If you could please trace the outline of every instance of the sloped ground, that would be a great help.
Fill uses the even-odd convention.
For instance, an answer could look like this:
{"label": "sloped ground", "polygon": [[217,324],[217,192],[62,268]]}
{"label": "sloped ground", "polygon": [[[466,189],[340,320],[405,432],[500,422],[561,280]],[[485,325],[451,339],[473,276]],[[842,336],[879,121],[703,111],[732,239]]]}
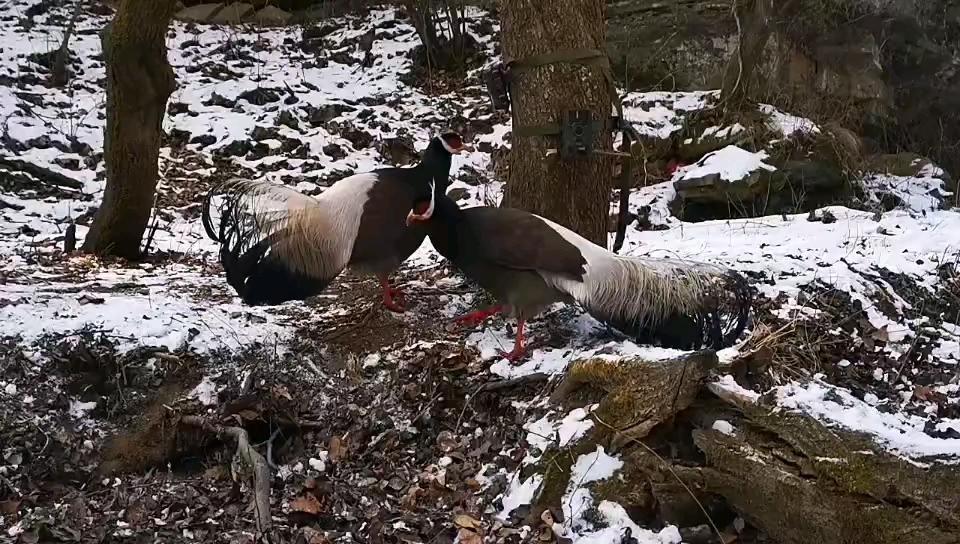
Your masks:
{"label": "sloped ground", "polygon": [[[16,158],[47,170],[0,162],[0,321],[4,340],[0,353],[0,514],[5,536],[27,542],[62,540],[249,541],[255,529],[249,482],[231,476],[234,440],[182,422],[185,416],[204,416],[212,424],[242,426],[271,465],[271,517],[278,534],[308,542],[453,542],[471,542],[474,529],[501,542],[562,535],[578,542],[623,542],[625,530],[641,542],[677,543],[695,532],[676,518],[621,494],[595,503],[588,488],[619,479],[625,456],[584,442],[580,456],[568,460],[550,522],[530,506],[545,501],[542,451],[575,443],[595,425],[589,404],[571,412],[545,400],[571,360],[586,357],[668,359],[683,353],[631,343],[611,334],[574,308],[557,308],[530,325],[532,358],[517,365],[496,359],[495,349],[512,343],[511,325],[495,319],[475,331],[448,331],[443,321],[479,302],[482,296],[451,273],[426,243],[397,276],[407,287],[408,312],[401,317],[379,310],[374,282],[346,275],[317,300],[268,308],[241,306],[219,274],[214,248],[197,221],[199,200],[209,185],[231,175],[266,176],[312,194],[348,173],[407,162],[435,131],[453,125],[475,141],[479,150],[456,159],[452,193],[468,205],[497,201],[500,190],[491,161],[509,128],[472,85],[442,95],[411,84],[409,53],[417,43],[412,27],[389,11],[374,12],[370,21],[342,20],[332,27],[261,32],[174,24],[168,44],[181,87],[171,99],[152,259],[145,263],[106,262],[61,253],[63,233],[72,218],[81,239],[103,188],[102,137],[103,67],[96,34],[108,18],[86,12],[71,47],[74,78],[66,89],[46,88],[42,54],[55,47],[68,11],[22,2],[4,8],[0,99],[5,159]],[[716,387],[775,393],[777,403],[831,425],[865,431],[886,449],[913,461],[953,463],[960,448],[957,371],[960,354],[956,212],[938,209],[947,190],[933,166],[907,176],[871,175],[863,188],[868,202],[895,195],[900,209],[864,211],[835,206],[803,214],[684,224],[670,214],[676,192],[669,181],[633,191],[630,208],[645,219],[630,229],[623,253],[696,259],[724,264],[746,273],[762,295],[755,324],[740,346],[722,352]],[[711,93],[649,93],[628,96],[628,114],[649,138],[667,139],[683,128],[685,116],[709,107]],[[755,171],[764,156],[728,146],[668,175],[677,180],[715,171],[730,177]],[[813,124],[768,109],[770,130],[782,137],[818,130]],[[709,510],[722,530],[739,527],[741,541],[763,540],[727,506]],[[375,66],[364,70],[354,44],[371,27],[376,28]],[[487,45],[495,25],[477,13],[469,25]]]}

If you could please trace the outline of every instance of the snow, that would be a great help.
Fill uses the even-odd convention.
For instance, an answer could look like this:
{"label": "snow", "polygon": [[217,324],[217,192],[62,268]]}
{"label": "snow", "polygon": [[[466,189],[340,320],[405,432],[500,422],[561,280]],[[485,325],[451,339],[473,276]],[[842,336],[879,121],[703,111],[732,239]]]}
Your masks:
{"label": "snow", "polygon": [[752,153],[734,145],[729,145],[719,150],[707,154],[693,165],[681,169],[680,180],[698,179],[718,173],[722,181],[733,182],[744,179],[752,173],[759,170],[775,171],[774,167],[762,161],[769,156],[765,151]]}
{"label": "snow", "polygon": [[811,382],[806,384],[791,383],[776,389],[777,405],[783,408],[797,411],[813,416],[821,421],[848,429],[868,433],[892,452],[912,460],[933,456],[960,457],[960,439],[933,438],[923,432],[924,420],[918,417],[886,413],[880,411],[866,402],[858,400],[847,391],[824,383]]}
{"label": "snow", "polygon": [[542,475],[536,474],[529,477],[522,482],[519,481],[519,471],[516,472],[510,481],[510,487],[507,493],[501,498],[502,506],[501,511],[497,514],[497,518],[501,520],[506,520],[511,512],[521,506],[531,504],[534,498],[536,492],[539,488],[543,480]]}
{"label": "snow", "polygon": [[[220,274],[206,269],[216,262],[216,245],[206,238],[195,213],[172,207],[161,218],[154,249],[183,253],[181,260],[160,264],[119,265],[80,255],[57,265],[43,264],[55,254],[68,219],[81,216],[102,199],[104,167],[65,169],[64,158],[83,162],[103,149],[103,92],[96,82],[105,77],[97,32],[108,19],[85,15],[72,41],[78,77],[65,89],[0,85],[0,114],[10,138],[23,143],[44,137],[54,144],[26,146],[17,157],[78,180],[83,188],[62,199],[0,188],[0,204],[0,320],[3,336],[18,336],[27,353],[46,334],[67,337],[89,330],[107,332],[123,351],[149,346],[203,353],[240,350],[254,343],[275,345],[280,354],[303,322],[296,302],[270,308],[243,306]],[[807,221],[807,213],[687,224],[673,217],[667,205],[677,196],[673,182],[713,175],[732,183],[759,171],[773,171],[767,154],[729,145],[677,170],[671,180],[641,188],[630,195],[631,211],[650,206],[649,221],[668,230],[629,230],[622,254],[697,260],[725,265],[750,275],[763,297],[787,297],[779,315],[816,319],[816,313],[800,301],[801,288],[818,280],[846,292],[863,305],[870,323],[888,334],[887,351],[905,353],[904,338],[919,327],[934,328],[941,339],[932,354],[944,367],[960,367],[960,327],[918,319],[892,320],[873,303],[872,294],[885,291],[896,308],[910,308],[875,272],[879,268],[908,276],[929,290],[938,287],[938,267],[958,260],[960,213],[939,208],[947,194],[941,169],[928,164],[914,177],[868,172],[862,182],[869,203],[878,204],[885,195],[901,200],[896,210],[879,214],[836,206],[825,208],[837,221]],[[223,54],[219,49],[232,40],[278,44],[300,40],[298,28],[259,31],[199,29],[175,23],[168,38],[170,59],[180,83],[169,102],[187,104],[190,114],[165,115],[163,128],[214,137],[214,144],[188,143],[198,162],[186,166],[166,147],[160,157],[162,190],[177,193],[190,181],[215,173],[213,154],[238,140],[248,140],[256,127],[275,127],[277,137],[264,140],[272,149],[283,143],[278,138],[296,138],[307,148],[309,159],[233,157],[234,162],[306,192],[323,190],[322,176],[337,171],[360,172],[386,165],[373,146],[358,149],[327,123],[310,124],[302,106],[346,107],[335,122],[364,127],[376,140],[408,135],[419,149],[455,114],[478,120],[492,118],[482,97],[431,96],[400,81],[409,64],[406,54],[418,43],[413,28],[399,20],[374,46],[376,65],[368,71],[335,62],[322,67],[298,50],[263,47],[251,61],[225,63],[241,77],[223,80],[191,72],[198,59]],[[779,409],[801,412],[829,425],[863,431],[889,451],[915,463],[960,460],[960,439],[934,438],[924,432],[927,418],[890,411],[876,395],[858,399],[846,390],[815,379],[776,386],[773,396]],[[568,341],[563,347],[536,347],[528,360],[515,365],[495,355],[514,343],[505,323],[494,322],[462,339],[479,349],[493,379],[509,379],[537,373],[561,375],[573,359],[595,357],[616,361],[630,356],[665,361],[684,352],[622,341],[596,341],[597,321],[579,312],[564,320],[558,332]],[[576,459],[564,503],[566,527],[575,543],[604,544],[619,542],[626,529],[643,544],[680,542],[675,526],[655,533],[634,524],[622,506],[605,500],[595,504],[588,485],[615,476],[623,462],[599,448]],[[686,114],[709,107],[717,91],[630,93],[624,100],[625,115],[645,137],[667,138],[683,129]],[[523,462],[529,468],[547,448],[573,446],[593,429],[590,406],[565,412],[535,413],[522,425],[532,449]],[[17,77],[27,55],[47,52],[60,38],[42,24],[26,32],[14,25],[0,26],[0,76]],[[458,178],[470,168],[493,176],[489,153],[475,151],[454,157],[451,189],[464,192],[463,205],[498,204],[502,194],[502,179],[476,185]],[[544,477],[538,473],[521,480],[518,469],[502,499],[501,519],[534,499]],[[810,121],[761,104],[769,125],[784,137],[821,130]],[[473,143],[503,148],[512,124],[507,120],[476,136]],[[408,269],[429,270],[440,258],[427,242],[405,263]],[[756,402],[762,392],[742,388],[730,375],[722,373],[710,384]],[[210,374],[189,395],[205,405],[216,405],[219,388]],[[279,90],[281,99],[258,107],[239,97],[256,88]],[[70,398],[68,415],[87,424],[96,403]],[[364,34],[370,26],[339,25],[327,39],[335,43]],[[360,359],[364,368],[382,367],[404,354],[371,353]],[[725,138],[745,130],[739,124],[710,127],[700,137]],[[446,319],[462,311],[474,301],[447,294]],[[582,517],[582,511],[593,506],[608,527],[593,530]],[[532,321],[526,331],[530,339],[544,336],[555,323]],[[0,394],[10,397],[26,393],[15,383],[0,382]],[[392,9],[371,10],[371,24],[394,19]],[[284,112],[298,118],[300,130],[273,123]],[[956,384],[935,384],[934,389],[956,401]],[[341,147],[347,156],[336,159],[321,150],[332,143]],[[485,487],[498,467],[484,467],[476,476]],[[936,428],[960,430],[960,421],[937,419]],[[446,278],[425,286],[454,289],[460,282]],[[737,432],[728,421],[716,421],[712,428],[725,433]],[[228,109],[211,103],[215,94],[239,105]],[[72,140],[91,147],[90,154],[67,150]],[[309,458],[312,470],[325,471],[326,458]],[[732,361],[740,346],[720,353],[721,361]],[[30,93],[44,96],[42,105],[31,104]],[[298,102],[285,103],[288,85]],[[36,353],[30,359],[41,368],[46,362]],[[76,234],[81,241],[88,228],[79,224]],[[176,166],[188,171],[168,175]],[[877,381],[887,377],[877,368]]]}

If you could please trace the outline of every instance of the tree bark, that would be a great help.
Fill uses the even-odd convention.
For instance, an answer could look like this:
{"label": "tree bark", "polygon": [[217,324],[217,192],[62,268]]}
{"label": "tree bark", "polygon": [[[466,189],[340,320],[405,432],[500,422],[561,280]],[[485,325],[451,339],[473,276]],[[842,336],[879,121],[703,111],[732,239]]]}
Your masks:
{"label": "tree bark", "polygon": [[[508,181],[502,205],[532,212],[565,226],[603,247],[607,247],[609,203],[612,186],[613,160],[610,156],[597,155],[566,161],[555,155],[546,158],[547,150],[559,147],[558,137],[514,137],[511,141]],[[502,43],[505,59],[516,60],[573,49],[595,49],[605,51],[604,0],[504,0],[501,5]],[[610,95],[602,73],[598,68],[566,63],[557,63],[531,69],[518,75],[512,83],[512,111],[514,127],[559,123],[562,110],[590,109],[595,119],[607,120],[611,114]],[[593,143],[595,150],[612,150],[612,133],[596,130]]]}
{"label": "tree bark", "polygon": [[721,102],[726,110],[740,111],[750,96],[752,79],[761,56],[774,30],[774,22],[779,16],[795,4],[795,0],[778,0],[776,4],[771,0],[747,0],[746,18],[739,10],[739,4],[735,7],[737,11],[739,36],[736,50],[726,66],[721,91]]}
{"label": "tree bark", "polygon": [[104,133],[104,156],[106,168],[106,185],[103,200],[81,248],[86,252],[111,255],[132,259],[140,258],[140,243],[151,213],[158,177],[158,158],[162,132],[161,125],[166,109],[167,100],[176,87],[175,75],[167,60],[166,33],[176,4],[176,0],[121,0],[114,18],[103,31],[101,40],[107,75],[106,100],[106,125]]}

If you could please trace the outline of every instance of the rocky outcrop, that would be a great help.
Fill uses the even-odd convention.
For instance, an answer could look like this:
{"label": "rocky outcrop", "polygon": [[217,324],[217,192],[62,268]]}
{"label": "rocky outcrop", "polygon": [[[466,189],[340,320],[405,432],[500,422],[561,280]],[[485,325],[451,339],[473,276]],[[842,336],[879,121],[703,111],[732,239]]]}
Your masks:
{"label": "rocky outcrop", "polygon": [[[833,120],[866,136],[871,151],[894,153],[906,150],[929,156],[956,178],[960,170],[960,76],[955,60],[960,52],[960,9],[947,0],[920,3],[903,0],[822,0],[815,2],[796,2],[796,8],[783,11],[763,54],[754,87],[765,101],[821,122]],[[738,38],[737,25],[729,3],[707,3],[688,0],[666,3],[649,0],[612,0],[608,2],[608,45],[617,75],[633,90],[660,89],[718,89],[726,63],[735,51]]]}

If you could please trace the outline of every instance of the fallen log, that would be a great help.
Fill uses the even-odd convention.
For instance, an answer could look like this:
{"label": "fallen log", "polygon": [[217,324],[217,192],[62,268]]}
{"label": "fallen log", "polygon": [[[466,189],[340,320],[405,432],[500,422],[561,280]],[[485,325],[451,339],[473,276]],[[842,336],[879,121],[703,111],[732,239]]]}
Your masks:
{"label": "fallen log", "polygon": [[826,425],[809,416],[777,407],[762,396],[744,395],[710,382],[704,389],[705,375],[717,362],[711,352],[670,361],[592,359],[573,362],[550,400],[566,409],[598,404],[591,416],[597,424],[579,441],[561,448],[551,447],[536,468],[544,479],[527,520],[533,522],[544,508],[554,507],[568,488],[571,461],[602,446],[625,462],[618,477],[590,484],[593,501],[612,500],[639,514],[638,523],[653,521],[687,527],[709,524],[716,530],[737,515],[774,541],[791,544],[960,544],[960,468],[939,459],[904,459],[881,446],[869,435]]}
{"label": "fallen log", "polygon": [[76,190],[82,190],[83,186],[82,182],[62,174],[49,169],[23,160],[0,157],[0,166],[10,170],[22,172],[32,176],[43,182],[60,187],[68,188]]}
{"label": "fallen log", "polygon": [[[879,445],[869,435],[837,427],[829,427],[807,415],[778,408],[710,384],[710,391],[742,413],[737,432],[728,437],[711,430],[701,430],[694,433],[695,442],[709,460],[703,474],[708,488],[724,496],[746,517],[786,542],[852,543],[960,542],[960,471],[955,465],[931,459],[920,462],[895,455]],[[758,497],[795,490],[798,498],[788,507],[772,508]],[[810,518],[819,529],[811,533]]]}

